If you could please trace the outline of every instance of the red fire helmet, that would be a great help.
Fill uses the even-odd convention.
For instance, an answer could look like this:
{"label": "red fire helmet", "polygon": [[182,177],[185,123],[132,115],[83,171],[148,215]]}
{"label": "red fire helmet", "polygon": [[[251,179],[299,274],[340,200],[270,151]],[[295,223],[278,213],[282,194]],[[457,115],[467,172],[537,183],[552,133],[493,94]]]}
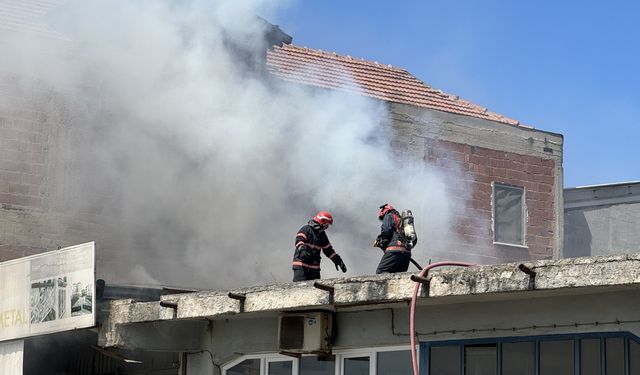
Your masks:
{"label": "red fire helmet", "polygon": [[320,211],[314,216],[313,220],[318,223],[326,227],[333,224],[333,218],[330,212],[326,211]]}
{"label": "red fire helmet", "polygon": [[378,213],[378,217],[381,221],[383,219],[385,214],[389,211],[394,209],[394,208],[391,204],[385,203],[379,207],[380,209]]}

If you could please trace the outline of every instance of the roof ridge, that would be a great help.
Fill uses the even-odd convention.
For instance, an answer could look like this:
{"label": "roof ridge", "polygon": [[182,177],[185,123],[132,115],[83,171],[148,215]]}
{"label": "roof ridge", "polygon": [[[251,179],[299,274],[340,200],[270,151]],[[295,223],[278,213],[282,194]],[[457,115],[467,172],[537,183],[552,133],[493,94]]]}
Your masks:
{"label": "roof ridge", "polygon": [[314,49],[303,46],[303,47],[292,44],[285,44],[281,46],[275,45],[272,47],[287,50],[301,50],[307,53],[314,55],[334,58],[339,60],[343,60],[355,62],[359,62],[363,63],[367,65],[374,65],[384,67],[388,69],[392,69],[401,72],[409,73],[406,70],[389,64],[382,64],[378,62],[374,62],[367,60],[363,58],[352,57],[351,55],[345,55],[339,54],[333,51],[329,52],[318,49]]}
{"label": "roof ridge", "polygon": [[[289,44],[274,46],[267,51],[267,59],[268,71],[284,80],[322,87],[341,88],[347,91],[358,91],[364,95],[383,100],[407,104],[484,119],[525,127],[516,120],[491,111],[485,107],[428,85],[404,69],[346,55]],[[353,88],[360,86],[359,91]]]}

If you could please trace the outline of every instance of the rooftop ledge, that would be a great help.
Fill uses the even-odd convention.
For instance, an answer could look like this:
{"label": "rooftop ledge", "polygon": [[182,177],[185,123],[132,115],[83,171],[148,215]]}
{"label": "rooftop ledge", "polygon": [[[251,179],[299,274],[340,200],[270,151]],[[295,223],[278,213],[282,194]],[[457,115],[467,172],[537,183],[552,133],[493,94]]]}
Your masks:
{"label": "rooftop ledge", "polygon": [[[333,292],[314,287],[313,281],[251,287],[222,291],[211,291],[161,296],[162,305],[158,302],[136,302],[131,299],[111,301],[108,321],[101,329],[101,334],[109,336],[117,325],[168,320],[223,319],[242,314],[312,309],[337,309],[361,306],[369,306],[387,303],[405,303],[411,299],[415,283],[410,279],[411,273],[401,273],[317,280],[324,285],[333,287]],[[474,299],[496,297],[514,297],[518,294],[531,298],[536,294],[554,292],[577,293],[576,287],[584,291],[609,287],[640,286],[640,254],[521,262],[535,273],[535,280],[518,269],[519,263],[476,266],[467,268],[455,267],[430,270],[427,276],[430,280],[428,291],[421,287],[420,304]],[[230,298],[229,291],[245,299],[243,300]]]}

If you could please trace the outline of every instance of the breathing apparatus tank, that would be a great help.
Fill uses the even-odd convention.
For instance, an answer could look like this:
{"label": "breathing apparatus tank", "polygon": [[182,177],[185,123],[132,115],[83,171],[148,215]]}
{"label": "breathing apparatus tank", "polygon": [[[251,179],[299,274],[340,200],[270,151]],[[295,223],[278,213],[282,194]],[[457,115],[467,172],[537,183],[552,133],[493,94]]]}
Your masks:
{"label": "breathing apparatus tank", "polygon": [[414,222],[414,218],[411,210],[406,209],[401,212],[402,229],[405,239],[409,248],[413,248],[417,243],[417,236],[415,231]]}

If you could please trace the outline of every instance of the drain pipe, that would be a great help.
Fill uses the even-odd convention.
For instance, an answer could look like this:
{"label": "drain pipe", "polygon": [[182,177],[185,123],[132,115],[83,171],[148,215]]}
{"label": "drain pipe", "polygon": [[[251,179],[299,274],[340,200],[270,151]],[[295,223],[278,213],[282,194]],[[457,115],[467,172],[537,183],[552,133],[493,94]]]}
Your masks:
{"label": "drain pipe", "polygon": [[415,310],[417,302],[417,298],[421,282],[429,282],[425,277],[428,271],[431,269],[444,266],[458,266],[465,267],[474,266],[474,264],[464,262],[448,261],[443,262],[439,262],[428,265],[420,271],[420,272],[417,278],[412,277],[412,280],[416,281],[411,302],[410,313],[410,330],[411,352],[413,371],[413,375],[419,375],[417,360],[417,355],[415,345]]}

